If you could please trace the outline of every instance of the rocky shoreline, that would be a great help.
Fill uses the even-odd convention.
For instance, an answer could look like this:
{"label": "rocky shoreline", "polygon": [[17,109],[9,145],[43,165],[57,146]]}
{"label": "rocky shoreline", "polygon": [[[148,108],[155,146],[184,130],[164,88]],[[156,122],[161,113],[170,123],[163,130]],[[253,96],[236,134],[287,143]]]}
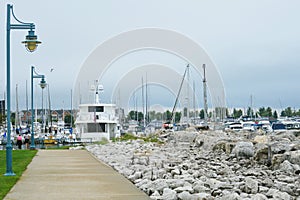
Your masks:
{"label": "rocky shoreline", "polygon": [[149,195],[151,199],[161,200],[166,199],[170,200],[175,199],[189,200],[198,199],[230,199],[234,200],[243,199],[262,200],[267,199],[300,200],[300,133],[291,131],[287,132],[266,134],[261,132],[256,133],[244,132],[204,131],[203,132],[189,131],[184,131],[180,132],[171,132],[160,136],[164,144],[144,142],[143,140],[134,140],[122,142],[112,142],[105,145],[92,145],[85,147],[98,159],[108,164],[131,181],[139,188]]}

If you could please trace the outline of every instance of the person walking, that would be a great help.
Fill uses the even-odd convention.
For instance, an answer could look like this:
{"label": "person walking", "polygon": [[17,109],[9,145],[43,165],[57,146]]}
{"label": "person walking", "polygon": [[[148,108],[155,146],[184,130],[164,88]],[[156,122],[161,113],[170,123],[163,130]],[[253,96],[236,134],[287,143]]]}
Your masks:
{"label": "person walking", "polygon": [[25,141],[24,141],[26,149],[28,149],[29,145],[29,133],[26,133],[24,139],[25,137]]}
{"label": "person walking", "polygon": [[22,137],[20,133],[19,136],[17,138],[17,143],[18,149],[22,149]]}

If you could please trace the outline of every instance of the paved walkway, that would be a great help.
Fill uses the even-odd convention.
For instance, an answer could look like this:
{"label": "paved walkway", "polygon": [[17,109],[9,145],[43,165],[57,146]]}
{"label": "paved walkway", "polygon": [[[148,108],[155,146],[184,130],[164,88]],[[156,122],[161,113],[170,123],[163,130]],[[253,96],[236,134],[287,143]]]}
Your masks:
{"label": "paved walkway", "polygon": [[9,200],[14,200],[41,199],[45,200],[70,199],[94,199],[117,200],[139,200],[150,199],[147,195],[137,188],[129,181],[110,167],[100,162],[85,150],[39,150],[37,154],[29,165],[27,169],[23,174],[20,179],[7,195],[4,199]]}

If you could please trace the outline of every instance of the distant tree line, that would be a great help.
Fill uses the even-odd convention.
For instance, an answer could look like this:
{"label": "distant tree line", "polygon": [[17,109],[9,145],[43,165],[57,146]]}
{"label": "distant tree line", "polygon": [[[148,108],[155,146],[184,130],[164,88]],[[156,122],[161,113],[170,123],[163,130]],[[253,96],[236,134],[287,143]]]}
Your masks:
{"label": "distant tree line", "polygon": [[[229,113],[228,109],[225,110],[225,117],[232,117],[236,119],[237,119],[244,115],[255,118],[260,118],[260,117],[277,119],[279,117],[293,117],[300,116],[300,109],[298,110],[294,110],[290,107],[288,107],[283,110],[282,110],[280,114],[275,110],[274,109],[273,111],[271,107],[260,107],[256,112],[248,106],[246,113],[243,112],[242,109],[238,109],[234,108],[232,113]],[[171,119],[171,111],[167,110],[168,111],[162,112],[150,111],[145,118],[147,122],[154,120],[170,121]],[[131,111],[130,111],[127,117],[127,121],[130,120],[136,120],[140,122],[144,121],[144,116],[143,112]],[[190,111],[189,113],[189,117],[192,118],[196,117],[197,118],[204,119],[204,110],[202,109],[199,111]],[[183,113],[183,115],[183,116],[187,116],[187,108],[184,108],[182,113],[180,112],[175,112],[175,116],[174,117],[175,123],[179,123]],[[208,114],[208,118],[212,118],[214,113],[210,112]],[[218,109],[216,109],[217,113]]]}
{"label": "distant tree line", "polygon": [[[259,108],[257,112],[255,112],[249,107],[248,107],[246,115],[258,118],[261,117],[265,117],[277,119],[279,117],[295,117],[300,116],[300,109],[298,110],[292,110],[292,108],[290,107],[288,107],[281,111],[280,116],[275,109],[274,112],[271,107],[266,107],[268,108],[263,107]],[[242,116],[243,114],[242,110],[240,109],[234,109],[231,117],[238,118]]]}
{"label": "distant tree line", "polygon": [[[171,115],[172,115],[171,111],[167,110],[167,111],[163,113],[159,112],[152,111],[148,112],[147,116],[145,116],[146,121],[159,120],[166,121],[170,121],[172,117]],[[131,111],[128,114],[127,119],[130,120],[135,120],[140,122],[144,120],[144,116],[143,112]],[[180,121],[181,117],[181,112],[175,112],[174,119],[177,124]]]}

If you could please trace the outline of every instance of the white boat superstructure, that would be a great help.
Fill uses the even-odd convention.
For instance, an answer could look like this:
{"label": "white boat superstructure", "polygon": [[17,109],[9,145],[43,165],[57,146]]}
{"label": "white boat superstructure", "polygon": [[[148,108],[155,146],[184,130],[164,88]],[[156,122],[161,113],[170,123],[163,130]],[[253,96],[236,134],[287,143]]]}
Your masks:
{"label": "white boat superstructure", "polygon": [[101,140],[105,138],[109,140],[119,136],[118,118],[116,114],[116,105],[114,104],[95,103],[93,104],[83,104],[79,105],[79,112],[78,112],[75,124],[77,130],[77,134],[82,140],[87,139],[92,139],[93,141],[97,141]]}

